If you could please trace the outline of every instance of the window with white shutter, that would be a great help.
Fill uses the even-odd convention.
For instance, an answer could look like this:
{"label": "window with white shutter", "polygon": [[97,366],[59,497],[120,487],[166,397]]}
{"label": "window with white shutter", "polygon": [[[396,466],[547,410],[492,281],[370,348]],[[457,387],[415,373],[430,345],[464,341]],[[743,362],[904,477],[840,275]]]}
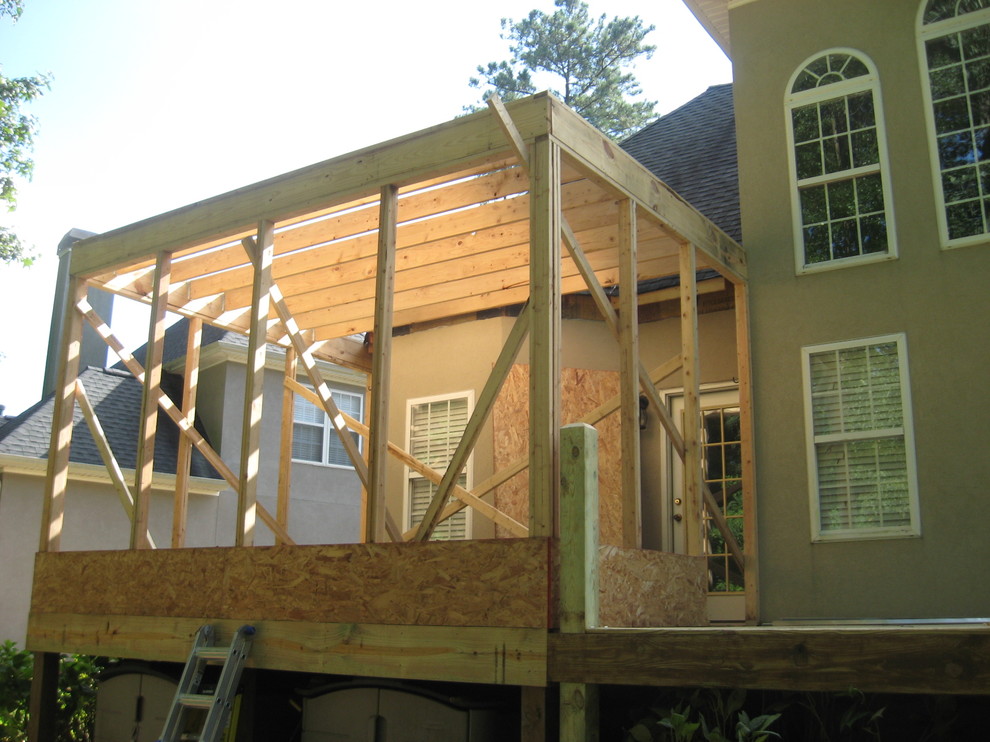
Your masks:
{"label": "window with white shutter", "polygon": [[[439,472],[444,472],[461,439],[473,406],[473,394],[465,392],[457,394],[410,400],[408,404],[408,439],[407,450],[412,456]],[[420,523],[436,490],[436,485],[412,470],[407,468],[407,525],[410,529]],[[469,511],[465,509],[438,525],[432,537],[436,540],[466,539],[469,534]],[[457,481],[461,487],[471,488],[471,459]]]}
{"label": "window with white shutter", "polygon": [[905,338],[903,334],[804,348],[804,371],[813,534],[815,540],[909,536],[920,534]]}
{"label": "window with white shutter", "polygon": [[[340,439],[323,409],[315,405],[300,395],[294,394],[292,454],[293,460],[339,467],[354,468]],[[363,416],[363,395],[331,388],[331,397],[340,411],[360,421]],[[349,432],[354,438],[360,451],[361,441],[357,433]]]}

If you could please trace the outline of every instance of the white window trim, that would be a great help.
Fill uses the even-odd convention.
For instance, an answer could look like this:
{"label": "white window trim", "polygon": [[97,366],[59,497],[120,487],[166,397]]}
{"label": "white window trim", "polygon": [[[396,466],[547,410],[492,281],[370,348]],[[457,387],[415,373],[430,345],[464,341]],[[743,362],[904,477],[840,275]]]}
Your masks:
{"label": "white window trim", "polygon": [[[802,347],[802,372],[805,413],[806,457],[809,488],[809,502],[812,542],[818,543],[919,537],[921,533],[916,459],[906,337],[904,333],[894,334]],[[814,431],[813,407],[811,389],[810,357],[816,353],[890,342],[897,343],[906,474],[908,485],[908,500],[910,516],[910,525],[905,527],[848,529],[822,532],[821,521],[816,443],[824,438],[850,440],[856,438],[880,438],[888,431],[875,430],[861,436],[856,433],[816,437]]]}
{"label": "white window trim", "polygon": [[938,226],[941,251],[983,244],[990,242],[990,232],[954,239],[949,238],[941,169],[938,152],[938,146],[934,114],[934,103],[931,96],[930,77],[925,41],[974,26],[990,25],[990,9],[986,9],[927,25],[923,23],[924,14],[929,0],[922,0],[918,6],[916,44],[919,62],[920,78],[924,103],[930,166],[935,197],[936,219]]}
{"label": "white window trim", "polygon": [[[456,399],[467,398],[467,411],[468,419],[473,414],[475,403],[475,390],[468,390],[458,392],[415,398],[406,399],[405,436],[405,451],[411,451],[411,423],[412,407],[421,404]],[[403,482],[403,521],[406,530],[412,528],[412,502],[410,485],[413,479],[422,478],[420,474],[405,466]],[[474,485],[474,478],[473,469],[474,457],[473,453],[468,457],[463,470],[466,480],[465,489],[470,491]],[[466,507],[463,512],[465,512],[465,532],[468,538],[472,537],[473,529],[473,507]],[[452,497],[449,501],[456,499]]]}
{"label": "white window trim", "polygon": [[[785,129],[788,154],[788,174],[790,191],[795,268],[797,276],[898,259],[898,254],[885,124],[879,76],[872,60],[860,50],[844,47],[836,47],[820,51],[808,57],[795,69],[787,83],[784,103]],[[794,108],[817,101],[868,91],[872,92],[876,125],[879,162],[876,168],[858,168],[842,171],[841,177],[831,174],[804,182],[828,182],[848,179],[858,174],[880,172],[887,226],[887,252],[854,256],[812,264],[805,264],[805,250],[800,199],[796,167],[792,112]],[[869,69],[868,75],[797,93],[791,92],[798,77],[810,63],[821,57],[830,54],[853,55]]]}
{"label": "white window trim", "polygon": [[[323,425],[324,430],[323,443],[323,448],[320,462],[306,459],[291,458],[292,463],[304,464],[318,467],[354,471],[355,467],[351,464],[338,464],[328,462],[328,454],[331,437],[337,434],[328,416],[324,410]],[[358,421],[363,421],[366,401],[363,392],[327,385],[331,393],[336,392],[356,396],[361,399],[361,415]],[[293,413],[292,424],[310,425],[316,427],[315,423],[297,421]],[[358,450],[363,451],[363,438],[359,435],[357,441]],[[313,391],[313,387],[306,383],[306,387]]]}

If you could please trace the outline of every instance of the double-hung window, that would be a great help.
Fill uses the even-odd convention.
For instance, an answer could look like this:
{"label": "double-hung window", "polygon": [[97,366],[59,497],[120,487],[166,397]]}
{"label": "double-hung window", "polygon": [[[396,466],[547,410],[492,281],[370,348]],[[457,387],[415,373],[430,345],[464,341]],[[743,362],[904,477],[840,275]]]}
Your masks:
{"label": "double-hung window", "polygon": [[990,0],[929,0],[922,9],[920,24],[923,65],[927,68],[928,126],[934,145],[933,168],[935,172],[935,188],[940,201],[939,220],[943,245],[955,246],[984,241],[990,233]]}
{"label": "double-hung window", "polygon": [[895,335],[803,348],[803,365],[813,540],[825,540],[914,536],[920,533],[905,336]]}
{"label": "double-hung window", "polygon": [[[340,467],[354,468],[340,439],[323,409],[297,394],[294,396],[292,454],[293,460]],[[360,421],[363,416],[364,395],[331,388],[331,396],[338,409]],[[349,432],[354,438],[359,448],[361,443],[358,433]]]}
{"label": "double-hung window", "polygon": [[881,122],[878,77],[871,63],[852,50],[835,50],[811,59],[793,76],[787,98],[789,151],[796,198],[792,201],[795,228],[796,265],[798,273],[896,257],[896,252],[890,206],[891,200],[887,186],[884,130]]}
{"label": "double-hung window", "polygon": [[[473,393],[459,393],[451,395],[409,400],[407,409],[408,427],[408,452],[416,459],[441,473],[445,471],[462,437],[473,407]],[[406,521],[409,528],[420,524],[438,486],[412,469],[407,469]],[[433,538],[437,540],[464,539],[469,537],[469,512],[465,509],[439,524],[434,530]],[[462,487],[470,488],[471,484],[471,458],[456,482]]]}

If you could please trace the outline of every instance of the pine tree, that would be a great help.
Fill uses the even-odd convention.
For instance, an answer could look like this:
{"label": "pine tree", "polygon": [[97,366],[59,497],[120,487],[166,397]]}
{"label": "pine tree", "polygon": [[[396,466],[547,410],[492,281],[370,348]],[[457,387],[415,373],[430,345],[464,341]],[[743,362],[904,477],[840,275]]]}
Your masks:
{"label": "pine tree", "polygon": [[510,41],[511,59],[477,67],[479,77],[470,78],[469,86],[482,90],[484,95],[496,91],[504,101],[532,94],[548,74],[553,80],[551,91],[598,128],[615,138],[621,138],[639,129],[654,116],[655,101],[629,101],[642,93],[634,75],[625,69],[640,57],[650,58],[656,47],[643,42],[654,26],[645,26],[639,16],[608,19],[605,14],[596,19],[591,18],[587,4],[578,0],[555,0],[556,11],[552,15],[536,9],[518,23],[503,17],[501,38]]}

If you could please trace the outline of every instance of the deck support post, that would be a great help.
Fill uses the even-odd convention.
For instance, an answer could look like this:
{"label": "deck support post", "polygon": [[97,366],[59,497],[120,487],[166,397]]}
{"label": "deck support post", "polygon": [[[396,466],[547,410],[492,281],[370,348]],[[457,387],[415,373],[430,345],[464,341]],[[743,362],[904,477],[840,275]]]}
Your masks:
{"label": "deck support post", "polygon": [[55,721],[57,708],[58,682],[60,654],[52,652],[35,652],[34,657],[34,666],[32,678],[29,705],[28,734],[28,742],[57,742]]}
{"label": "deck support post", "polygon": [[153,285],[146,356],[144,366],[145,370],[137,461],[135,466],[134,511],[130,541],[130,549],[151,548],[148,540],[152,482],[154,473],[154,453],[157,428],[159,400],[162,395],[161,386],[162,364],[167,307],[171,273],[171,254],[163,251],[157,254]]}
{"label": "deck support post", "polygon": [[547,687],[539,687],[523,686],[519,689],[521,694],[520,733],[520,742],[547,742]]}
{"label": "deck support post", "polygon": [[619,202],[618,226],[620,289],[619,335],[620,355],[622,529],[622,543],[625,548],[639,549],[642,545],[641,510],[641,459],[639,417],[639,354],[637,268],[637,236],[636,203],[629,198]]}
{"label": "deck support post", "polygon": [[759,604],[757,512],[754,429],[752,410],[752,383],[750,349],[749,309],[748,305],[749,295],[747,284],[734,283],[734,303],[739,388],[741,459],[741,468],[744,522],[743,526],[744,558],[745,615],[747,623],[755,624],[759,623]]}
{"label": "deck support post", "polygon": [[[192,442],[187,436],[179,435],[176,469],[176,482],[173,511],[172,537],[171,544],[172,548],[182,548],[185,544],[188,508],[188,490],[192,450]],[[202,320],[194,316],[188,322],[183,390],[182,413],[191,427],[195,424],[198,387],[200,352],[202,340]]]}
{"label": "deck support post", "polygon": [[700,443],[701,414],[700,409],[700,366],[698,356],[699,344],[697,310],[696,251],[691,243],[683,243],[680,248],[680,290],[682,369],[684,404],[683,436],[684,448],[683,466],[684,478],[683,489],[687,553],[691,555],[702,555],[704,550],[704,512],[703,497],[704,481],[702,471]]}
{"label": "deck support post", "polygon": [[370,543],[385,541],[386,534],[386,475],[388,459],[389,395],[391,363],[398,204],[398,186],[388,185],[381,188],[380,201],[375,296],[375,311],[372,353],[371,394],[369,415],[368,492],[366,503],[364,541]]}
{"label": "deck support post", "polygon": [[[559,618],[561,633],[584,633],[586,629],[596,627],[599,622],[599,571],[598,558],[599,536],[598,457],[598,434],[595,428],[586,424],[567,425],[561,430],[560,547],[560,595]],[[597,742],[599,734],[599,688],[594,683],[560,683],[560,739],[582,742]]]}
{"label": "deck support post", "polygon": [[555,493],[559,484],[560,368],[561,320],[560,275],[561,249],[560,178],[560,147],[548,138],[540,138],[530,148],[530,294],[531,308],[529,401],[530,427],[529,454],[529,533],[533,537],[552,536],[557,534]]}
{"label": "deck support post", "polygon": [[253,546],[257,511],[257,491],[260,466],[260,449],[264,378],[266,358],[267,326],[270,303],[269,293],[272,283],[272,264],[274,252],[274,222],[264,220],[259,223],[255,248],[250,256],[253,266],[252,301],[245,375],[245,394],[243,410],[237,517],[235,546]]}

